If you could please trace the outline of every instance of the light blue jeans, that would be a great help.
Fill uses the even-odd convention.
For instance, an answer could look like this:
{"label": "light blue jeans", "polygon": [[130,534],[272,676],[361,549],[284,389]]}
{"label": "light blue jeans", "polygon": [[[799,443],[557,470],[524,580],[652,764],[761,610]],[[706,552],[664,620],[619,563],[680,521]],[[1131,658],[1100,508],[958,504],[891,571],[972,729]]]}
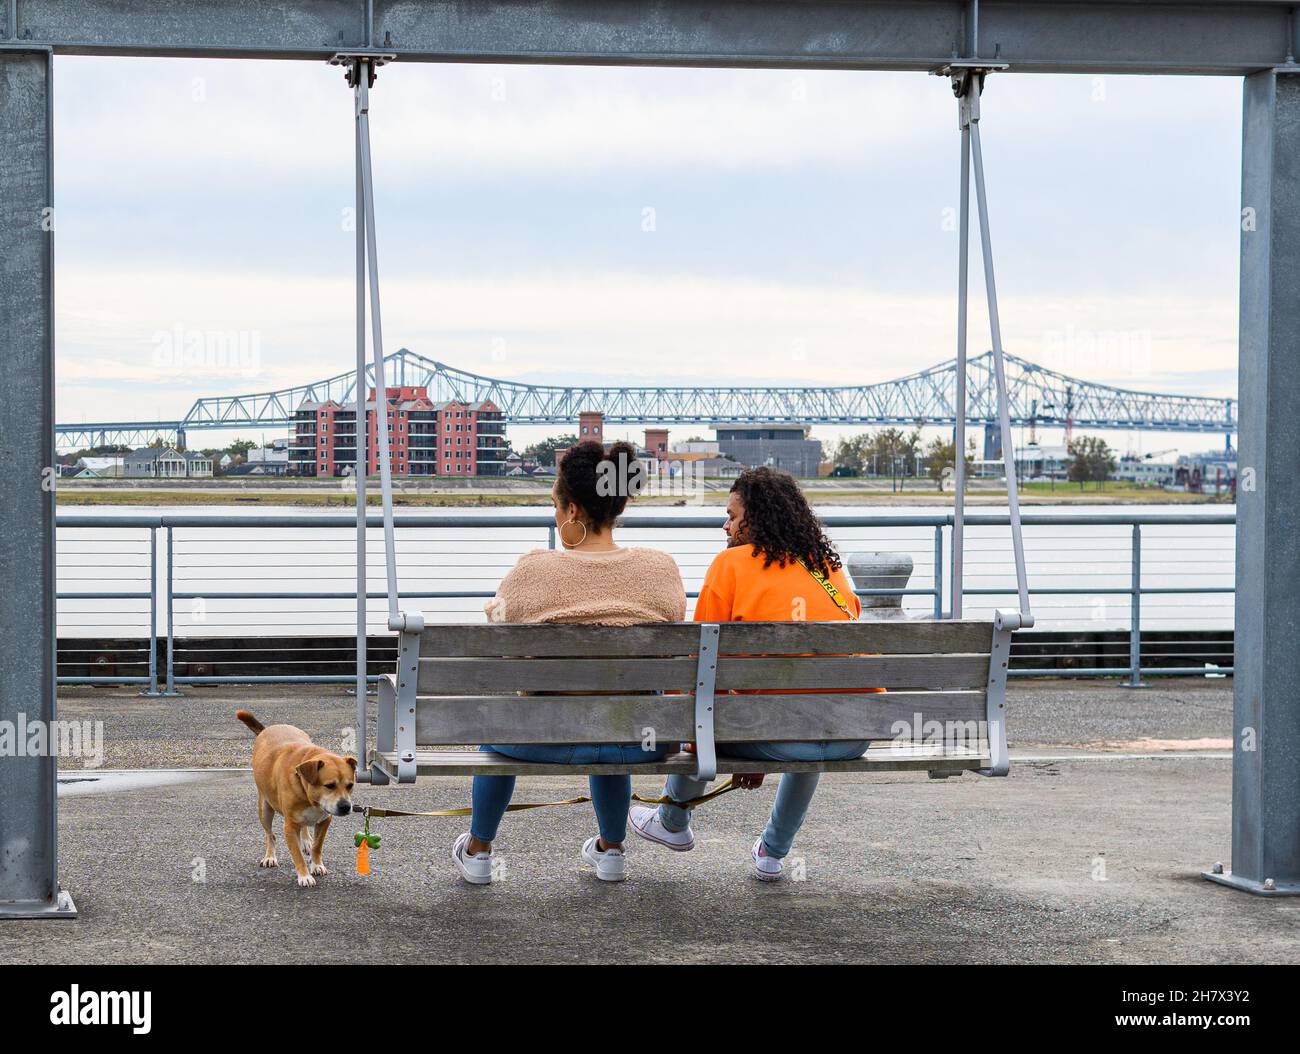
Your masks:
{"label": "light blue jeans", "polygon": [[[789,772],[782,774],[774,805],[762,838],[769,856],[780,860],[788,855],[795,837],[803,822],[819,781],[818,772]],[[807,741],[718,744],[718,754],[761,760],[790,761],[816,761],[847,760],[860,757],[868,747],[867,741]],[[703,795],[708,783],[675,773],[667,779],[663,795],[677,801],[687,801]],[[664,804],[659,807],[659,817],[669,831],[684,831],[690,824],[692,811],[674,805]]]}
{"label": "light blue jeans", "polygon": [[[494,752],[523,761],[578,765],[599,764],[647,763],[662,760],[668,749],[643,750],[639,743],[627,744],[521,745],[480,746],[480,750]],[[590,794],[596,814],[599,832],[606,844],[618,844],[625,840],[628,813],[632,791],[631,777],[627,775],[591,775],[589,779]],[[514,791],[516,778],[512,775],[487,776],[481,775],[473,778],[471,833],[477,840],[493,842]]]}

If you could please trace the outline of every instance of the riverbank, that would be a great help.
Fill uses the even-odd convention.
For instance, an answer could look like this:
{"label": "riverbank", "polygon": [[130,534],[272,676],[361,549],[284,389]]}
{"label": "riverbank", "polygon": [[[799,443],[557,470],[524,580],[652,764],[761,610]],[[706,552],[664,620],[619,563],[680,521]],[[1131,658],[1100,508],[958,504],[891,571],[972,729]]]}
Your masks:
{"label": "riverbank", "polygon": [[[216,479],[204,482],[140,480],[59,481],[57,499],[60,506],[283,506],[344,509],[356,507],[351,481]],[[550,479],[413,481],[405,479],[394,481],[394,505],[403,508],[489,507],[532,507],[550,504]],[[1028,506],[1057,505],[1232,505],[1227,497],[1169,491],[1115,482],[1102,486],[1031,482],[1020,487],[1021,504]],[[835,479],[808,479],[800,482],[811,501],[818,506],[859,505],[921,506],[950,505],[954,496],[923,480],[904,480],[901,489],[889,480]],[[692,493],[645,493],[636,500],[640,507],[725,506],[731,480],[705,480]],[[967,496],[967,505],[1006,506],[1006,488],[992,481],[972,481]],[[379,481],[373,480],[368,495],[368,506],[380,506]]]}

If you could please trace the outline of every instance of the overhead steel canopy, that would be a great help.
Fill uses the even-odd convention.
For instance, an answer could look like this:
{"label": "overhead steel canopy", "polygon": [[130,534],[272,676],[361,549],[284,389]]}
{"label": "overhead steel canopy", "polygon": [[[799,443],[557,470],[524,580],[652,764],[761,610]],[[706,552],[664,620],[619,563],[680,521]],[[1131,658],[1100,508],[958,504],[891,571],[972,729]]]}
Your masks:
{"label": "overhead steel canopy", "polygon": [[129,5],[115,0],[0,0],[6,9],[0,46],[50,47],[55,53],[322,59],[339,50],[380,49],[407,61],[928,70],[958,56],[998,59],[1015,71],[1218,74],[1244,74],[1292,62],[1300,48],[1294,5],[1276,0],[1225,2],[1135,2],[1131,0],[988,0],[978,5],[978,52],[971,46],[976,29],[966,3],[931,0],[497,0],[165,0]]}

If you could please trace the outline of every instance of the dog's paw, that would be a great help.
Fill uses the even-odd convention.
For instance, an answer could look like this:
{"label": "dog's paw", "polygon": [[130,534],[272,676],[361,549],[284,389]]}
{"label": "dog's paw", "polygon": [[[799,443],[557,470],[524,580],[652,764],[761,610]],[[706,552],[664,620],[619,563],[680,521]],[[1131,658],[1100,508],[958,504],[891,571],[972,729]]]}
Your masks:
{"label": "dog's paw", "polygon": [[278,859],[273,855],[267,855],[259,863],[259,867],[264,868],[273,868],[278,867]]}
{"label": "dog's paw", "polygon": [[329,873],[326,867],[323,863],[313,862],[309,866],[310,874],[318,876],[326,875]]}
{"label": "dog's paw", "polygon": [[297,882],[300,887],[314,887],[316,884],[315,878],[309,874],[297,876]]}

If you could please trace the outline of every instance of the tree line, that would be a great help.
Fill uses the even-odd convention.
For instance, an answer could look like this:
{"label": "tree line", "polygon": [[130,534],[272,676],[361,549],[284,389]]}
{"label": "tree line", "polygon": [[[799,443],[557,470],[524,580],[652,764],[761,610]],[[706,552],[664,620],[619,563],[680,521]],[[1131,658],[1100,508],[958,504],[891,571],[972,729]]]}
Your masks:
{"label": "tree line", "polygon": [[[918,478],[924,474],[942,491],[950,482],[956,462],[955,443],[950,439],[936,437],[925,444],[919,428],[907,432],[895,426],[840,439],[833,452],[834,476],[866,476],[896,478]],[[1104,438],[1080,435],[1067,445],[1068,461],[1066,475],[1070,482],[1101,484],[1112,478],[1119,462]],[[973,474],[975,458],[975,441],[972,437],[968,442],[966,461],[967,476]]]}
{"label": "tree line", "polygon": [[[889,427],[873,433],[865,433],[840,439],[832,455],[835,476],[868,476],[896,478],[919,478],[923,473],[942,491],[950,481],[956,465],[956,450],[953,440],[936,437],[928,443],[924,442],[919,428],[908,432],[895,427]],[[965,461],[968,475],[973,468],[975,457],[974,439],[969,443]]]}

